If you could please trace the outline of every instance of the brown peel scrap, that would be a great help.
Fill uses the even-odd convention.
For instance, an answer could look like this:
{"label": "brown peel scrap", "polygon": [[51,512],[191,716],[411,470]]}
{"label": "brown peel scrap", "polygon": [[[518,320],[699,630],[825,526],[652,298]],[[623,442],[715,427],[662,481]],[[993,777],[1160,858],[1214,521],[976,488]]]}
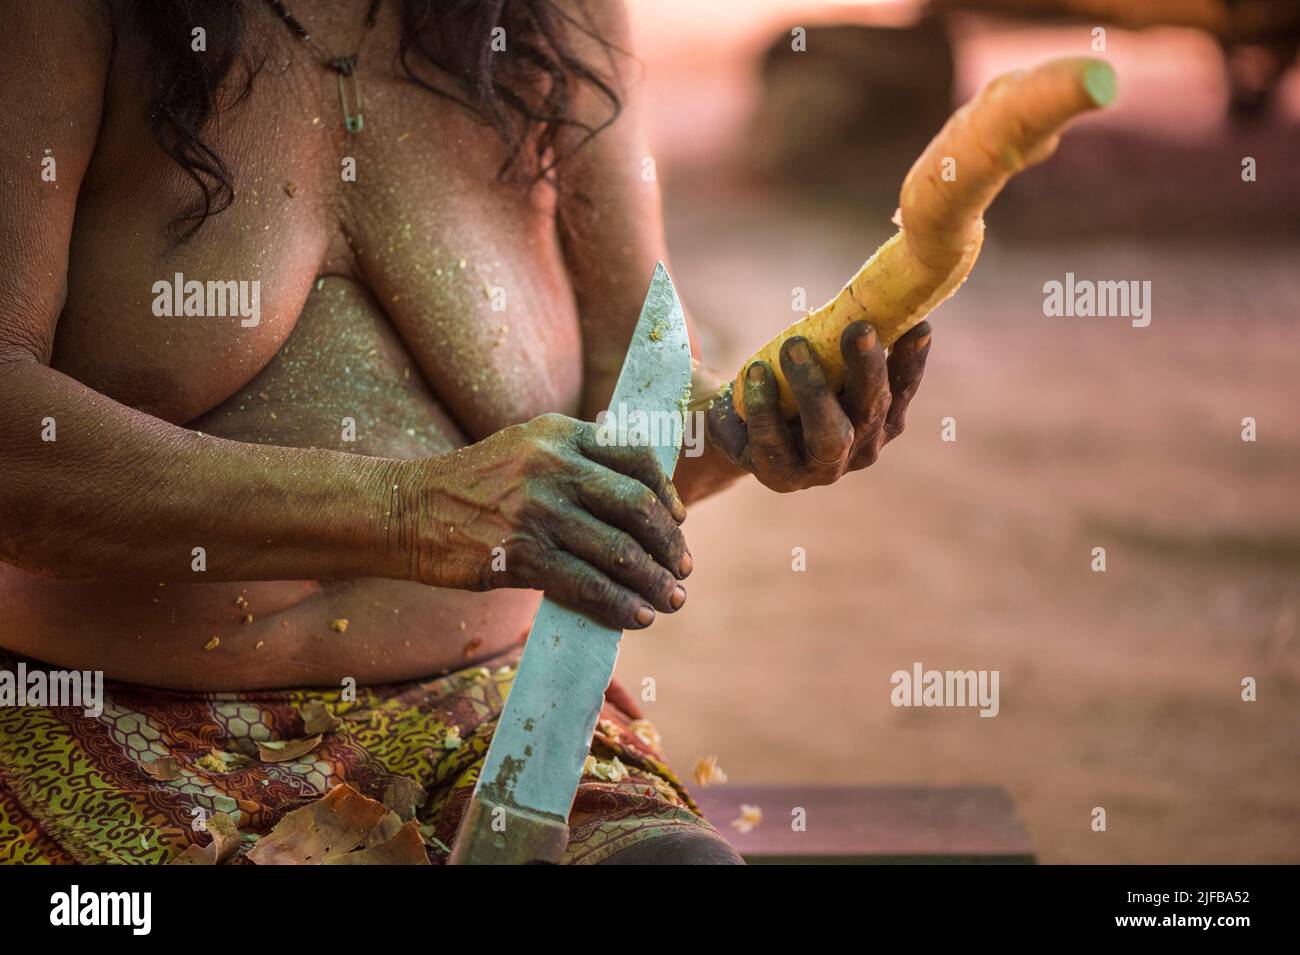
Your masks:
{"label": "brown peel scrap", "polygon": [[368,849],[380,846],[387,842],[401,829],[404,824],[397,812],[390,810],[383,815],[379,822],[367,837],[363,845],[363,849]]}
{"label": "brown peel scrap", "polygon": [[314,750],[322,742],[322,736],[317,735],[303,739],[284,741],[258,741],[259,758],[264,762],[271,763],[294,762]]}
{"label": "brown peel scrap", "polygon": [[422,785],[412,777],[398,776],[386,787],[382,799],[384,806],[397,814],[403,822],[414,817],[416,809],[427,801],[428,796]]}
{"label": "brown peel scrap", "polygon": [[379,845],[344,854],[331,856],[324,861],[328,865],[430,865],[418,824],[413,820],[401,826],[391,838]]}
{"label": "brown peel scrap", "polygon": [[211,837],[211,842],[205,846],[192,844],[186,848],[184,852],[170,863],[178,865],[220,865],[233,856],[241,844],[241,836],[232,818],[227,813],[217,812],[204,821],[205,830]]}
{"label": "brown peel scrap", "polygon": [[332,732],[342,725],[343,720],[331,713],[324,703],[318,700],[312,700],[305,704],[300,712],[304,726],[304,732],[308,736]]}
{"label": "brown peel scrap", "polygon": [[140,765],[144,772],[152,778],[159,781],[172,781],[178,779],[182,774],[180,762],[171,757],[159,757],[151,762],[141,762]]}
{"label": "brown peel scrap", "polygon": [[319,800],[288,813],[247,855],[255,864],[322,864],[334,856],[342,856],[363,844],[388,811],[382,804],[361,794],[346,784],[338,784]]}

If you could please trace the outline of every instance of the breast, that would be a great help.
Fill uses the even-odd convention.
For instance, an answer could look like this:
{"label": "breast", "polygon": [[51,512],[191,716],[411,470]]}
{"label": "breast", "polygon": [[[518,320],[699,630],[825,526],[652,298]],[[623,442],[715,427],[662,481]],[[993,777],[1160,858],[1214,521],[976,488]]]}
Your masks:
{"label": "breast", "polygon": [[[357,190],[345,193],[350,237],[360,280],[371,290],[416,360],[427,381],[470,436],[478,437],[549,411],[577,414],[582,374],[582,340],[575,302],[556,230],[550,186],[499,182],[493,163],[458,158],[455,148],[443,152],[434,133],[412,120],[409,139],[372,140],[357,147],[374,172]],[[471,136],[462,118],[447,116],[446,138],[454,144],[453,130]],[[403,129],[400,113],[392,130]]]}
{"label": "breast", "polygon": [[192,422],[190,426],[205,433],[251,443],[332,449],[351,453],[405,459],[443,454],[466,443],[468,438],[420,372],[419,365],[371,292],[356,280],[338,274],[318,278],[287,340],[263,370],[218,406]]}
{"label": "breast", "polygon": [[285,206],[288,196],[234,208],[210,219],[192,241],[178,246],[167,240],[168,215],[178,207],[121,194],[82,203],[75,223],[68,276],[68,297],[56,331],[52,366],[104,395],[169,422],[185,423],[217,405],[261,372],[287,340],[310,291],[329,240],[321,222]]}
{"label": "breast", "polygon": [[[552,195],[547,186],[524,188],[496,176],[505,152],[495,134],[453,106],[395,76],[374,76],[367,87],[367,128],[355,138],[322,127],[330,109],[297,109],[293,76],[261,75],[250,100],[226,116],[211,141],[233,169],[236,200],[180,245],[167,241],[169,219],[194,200],[194,184],[157,149],[140,149],[150,134],[141,122],[130,119],[129,95],[104,130],[80,201],[72,240],[67,302],[56,333],[53,366],[113,399],[179,425],[210,416],[253,389],[291,339],[322,278],[334,275],[355,283],[365,301],[363,322],[336,332],[376,335],[364,322],[383,322],[391,333],[391,374],[416,374],[466,441],[548,411],[577,413],[582,373],[581,332],[556,231]],[[257,282],[260,315],[255,326],[239,316],[157,314],[159,282]],[[328,323],[316,321],[286,362],[304,370],[315,359],[323,389],[338,385]],[[356,162],[355,180],[340,177],[340,156]],[[304,63],[307,80],[321,79]]]}

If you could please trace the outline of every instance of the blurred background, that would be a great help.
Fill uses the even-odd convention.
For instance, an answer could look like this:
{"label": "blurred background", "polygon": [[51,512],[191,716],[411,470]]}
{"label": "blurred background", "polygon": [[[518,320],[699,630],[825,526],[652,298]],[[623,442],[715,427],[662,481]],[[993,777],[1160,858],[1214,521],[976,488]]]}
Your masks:
{"label": "blurred background", "polygon": [[[1044,862],[1300,862],[1300,122],[1299,3],[1210,0],[836,3],[631,0],[676,284],[699,326],[709,363],[727,374],[792,319],[792,288],[804,287],[810,308],[828,299],[894,229],[890,223],[903,173],[951,111],[996,73],[1058,55],[1089,55],[1099,25],[1121,86],[1118,105],[1073,127],[1052,160],[1015,180],[989,211],[985,251],[965,287],[936,313],[930,365],[903,434],[871,469],[829,487],[778,497],[751,480],[693,509],[686,528],[696,563],[686,610],[625,641],[618,676],[633,687],[654,676],[658,699],[645,705],[679,771],[711,753],[734,782],[1003,785],[1013,797]],[[898,709],[890,705],[890,674],[917,661],[932,669],[999,669],[1002,713],[982,720],[973,709]],[[1151,320],[1044,318],[1042,284],[1066,276],[1152,282]],[[1092,807],[1107,808],[1108,832],[1090,831]],[[1258,703],[1241,702],[1241,680],[1258,681]],[[1108,571],[1091,572],[1093,547],[1106,547]],[[806,549],[807,572],[791,571],[792,548]],[[806,29],[806,53],[790,50],[793,27]],[[956,419],[957,441],[940,440],[942,418]],[[1258,441],[1241,440],[1245,416],[1258,421]],[[1257,181],[1242,181],[1243,158],[1255,158]]]}

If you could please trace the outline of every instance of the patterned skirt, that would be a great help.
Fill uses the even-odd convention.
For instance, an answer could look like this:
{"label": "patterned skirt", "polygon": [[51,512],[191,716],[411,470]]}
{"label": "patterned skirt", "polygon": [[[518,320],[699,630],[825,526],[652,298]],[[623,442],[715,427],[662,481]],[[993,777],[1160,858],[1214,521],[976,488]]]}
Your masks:
{"label": "patterned skirt", "polygon": [[[73,707],[0,706],[0,863],[169,863],[191,846],[207,843],[203,821],[219,811],[232,817],[244,841],[236,862],[289,811],[309,804],[341,782],[391,807],[393,793],[406,794],[405,817],[418,819],[430,862],[445,863],[523,650],[517,647],[485,663],[425,681],[345,689],[296,689],[246,692],[182,693],[106,681],[102,713],[95,717]],[[597,863],[636,843],[691,828],[718,837],[660,755],[657,734],[616,684],[608,694],[570,819],[567,863]],[[19,659],[0,651],[0,668],[14,672]],[[25,660],[28,671],[49,667]]]}

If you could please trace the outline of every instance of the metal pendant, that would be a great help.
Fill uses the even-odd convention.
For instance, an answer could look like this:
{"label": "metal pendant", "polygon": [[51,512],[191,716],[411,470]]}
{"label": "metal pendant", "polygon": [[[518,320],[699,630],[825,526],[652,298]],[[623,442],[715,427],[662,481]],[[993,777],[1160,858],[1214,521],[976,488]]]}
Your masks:
{"label": "metal pendant", "polygon": [[361,89],[355,73],[356,56],[335,58],[330,65],[338,75],[339,93],[345,129],[350,134],[358,134],[364,127],[363,104]]}

